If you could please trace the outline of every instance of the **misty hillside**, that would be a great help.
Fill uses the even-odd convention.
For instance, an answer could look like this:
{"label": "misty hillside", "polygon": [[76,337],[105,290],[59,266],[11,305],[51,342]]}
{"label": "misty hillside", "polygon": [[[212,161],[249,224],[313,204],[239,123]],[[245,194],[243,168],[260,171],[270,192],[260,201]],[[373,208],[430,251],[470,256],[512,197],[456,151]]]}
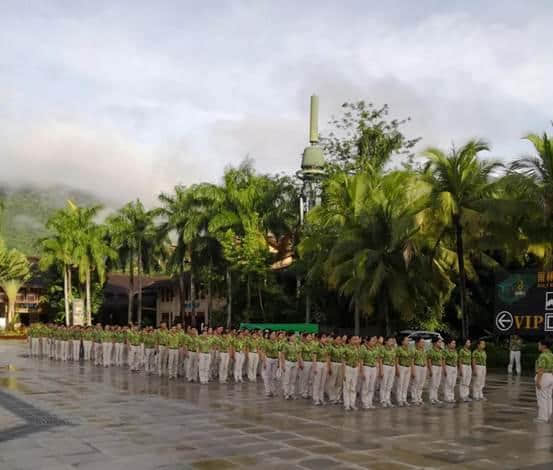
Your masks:
{"label": "misty hillside", "polygon": [[39,248],[36,242],[46,234],[45,224],[51,214],[56,210],[65,206],[69,199],[80,205],[101,204],[100,198],[78,190],[62,186],[46,187],[39,187],[30,185],[22,186],[11,186],[0,182],[0,198],[3,208],[0,213],[0,237],[3,238],[9,248],[16,248],[29,255],[38,254]]}

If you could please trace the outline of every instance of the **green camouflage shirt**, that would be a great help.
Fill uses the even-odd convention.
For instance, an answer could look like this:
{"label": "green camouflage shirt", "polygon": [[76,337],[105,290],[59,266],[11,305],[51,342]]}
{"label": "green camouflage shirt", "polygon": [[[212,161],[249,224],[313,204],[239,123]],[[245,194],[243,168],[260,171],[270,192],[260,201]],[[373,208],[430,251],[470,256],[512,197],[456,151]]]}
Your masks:
{"label": "green camouflage shirt", "polygon": [[395,365],[397,356],[397,352],[395,347],[393,348],[384,347],[381,352],[382,361],[383,365],[391,366]]}
{"label": "green camouflage shirt", "polygon": [[476,365],[482,366],[486,366],[487,359],[487,355],[485,350],[479,351],[481,350],[475,349],[472,354],[472,358]]}
{"label": "green camouflage shirt", "polygon": [[414,364],[417,366],[422,367],[426,367],[427,363],[427,354],[425,350],[423,349],[415,348],[414,353]]}
{"label": "green camouflage shirt", "polygon": [[362,355],[361,348],[356,346],[348,346],[344,348],[344,358],[347,366],[352,367],[358,367],[360,362],[362,361]]}
{"label": "green camouflage shirt", "polygon": [[444,360],[446,365],[449,366],[453,367],[457,367],[458,363],[458,354],[456,350],[452,350],[448,348],[444,351]]}
{"label": "green camouflage shirt", "polygon": [[433,347],[425,354],[427,354],[427,358],[430,359],[432,367],[433,366],[440,366],[442,365],[442,361],[444,357],[444,351],[441,349],[437,349]]}
{"label": "green camouflage shirt", "polygon": [[377,363],[380,358],[380,349],[377,347],[370,348],[362,345],[361,350],[361,359],[364,366],[372,367],[376,367]]}
{"label": "green camouflage shirt", "polygon": [[171,332],[168,336],[167,346],[171,349],[178,349],[180,345],[180,336],[179,334],[175,332]]}
{"label": "green camouflage shirt", "polygon": [[139,346],[142,342],[142,335],[138,332],[135,330],[129,330],[127,333],[127,339],[129,344],[133,346]]}
{"label": "green camouflage shirt", "polygon": [[168,346],[169,336],[169,331],[165,330],[157,330],[156,334],[157,338],[157,344],[161,346]]}
{"label": "green camouflage shirt", "polygon": [[141,336],[142,342],[144,344],[144,348],[149,349],[155,349],[157,344],[158,338],[156,334],[151,332],[143,332]]}
{"label": "green camouflage shirt", "polygon": [[402,346],[398,348],[396,353],[399,365],[403,367],[410,367],[413,363],[414,355],[413,351],[408,349],[408,348]]}
{"label": "green camouflage shirt", "polygon": [[536,369],[543,369],[543,373],[553,373],[553,354],[550,350],[546,350],[540,354],[537,360],[536,365]]}
{"label": "green camouflage shirt", "polygon": [[471,365],[472,358],[472,354],[471,350],[464,347],[459,350],[459,351],[458,355],[460,364],[465,365]]}
{"label": "green camouflage shirt", "polygon": [[300,353],[300,345],[294,340],[287,342],[284,344],[283,351],[284,357],[286,361],[290,361],[294,362],[297,361],[299,353]]}

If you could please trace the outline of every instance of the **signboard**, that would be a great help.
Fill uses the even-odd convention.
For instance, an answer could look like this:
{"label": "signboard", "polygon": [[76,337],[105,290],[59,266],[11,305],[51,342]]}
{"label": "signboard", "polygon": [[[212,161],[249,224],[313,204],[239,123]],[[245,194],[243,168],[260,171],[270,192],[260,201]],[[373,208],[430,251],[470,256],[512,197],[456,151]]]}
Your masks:
{"label": "signboard", "polygon": [[509,335],[515,334],[522,335],[542,335],[553,334],[553,272],[523,271],[525,272],[513,272],[498,279],[495,291],[495,329],[498,334]]}
{"label": "signboard", "polygon": [[72,306],[72,325],[84,325],[84,301],[81,299],[73,299]]}

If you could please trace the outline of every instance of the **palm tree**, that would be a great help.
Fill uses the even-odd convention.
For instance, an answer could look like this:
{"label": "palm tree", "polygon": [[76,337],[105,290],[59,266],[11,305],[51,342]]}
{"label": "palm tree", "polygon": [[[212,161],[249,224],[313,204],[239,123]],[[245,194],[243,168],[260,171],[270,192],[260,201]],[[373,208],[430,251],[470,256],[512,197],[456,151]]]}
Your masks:
{"label": "palm tree", "polygon": [[110,233],[115,243],[116,249],[121,253],[125,253],[129,261],[130,284],[129,289],[129,322],[132,321],[132,298],[134,291],[134,263],[136,263],[138,286],[137,324],[141,325],[142,321],[142,273],[147,270],[157,239],[157,235],[154,223],[154,212],[146,210],[141,201],[138,199],[125,205],[114,215],[110,218],[108,223]]}
{"label": "palm tree", "polygon": [[440,220],[444,229],[452,228],[454,232],[459,279],[460,307],[463,337],[468,337],[469,329],[469,322],[466,310],[466,281],[464,235],[463,230],[470,217],[482,212],[487,203],[491,201],[495,186],[491,179],[494,171],[501,165],[497,163],[479,159],[479,152],[490,150],[488,144],[481,140],[471,140],[459,149],[454,148],[448,153],[436,148],[428,148],[424,153],[427,160],[421,179],[428,184],[430,192],[428,206],[431,217]]}
{"label": "palm tree", "polygon": [[17,321],[15,308],[17,295],[20,289],[30,277],[30,269],[28,260],[22,253],[14,249],[9,251],[5,249],[3,242],[0,239],[0,286],[4,291],[8,299],[8,305],[7,328],[12,329]]}

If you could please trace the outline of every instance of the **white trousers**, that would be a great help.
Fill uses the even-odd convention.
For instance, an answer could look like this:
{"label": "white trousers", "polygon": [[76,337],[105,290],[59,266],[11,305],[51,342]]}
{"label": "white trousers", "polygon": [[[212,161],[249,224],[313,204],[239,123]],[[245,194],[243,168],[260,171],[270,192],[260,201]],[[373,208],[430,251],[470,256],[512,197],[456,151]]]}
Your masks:
{"label": "white trousers", "polygon": [[278,366],[278,359],[272,358],[266,358],[263,366],[262,367],[262,378],[264,383],[265,393],[268,397],[269,396],[277,395],[278,391],[277,389],[278,385],[278,382],[276,378],[276,370]]}
{"label": "white trousers", "polygon": [[139,371],[142,364],[144,360],[143,355],[144,357],[144,352],[143,345],[129,345],[129,367],[131,371]]}
{"label": "white trousers", "polygon": [[304,398],[310,398],[311,394],[312,387],[310,387],[312,380],[312,375],[313,363],[310,361],[303,361],[303,369],[298,369],[298,391],[300,395]]}
{"label": "white trousers", "polygon": [[382,404],[391,404],[391,393],[393,386],[395,378],[395,366],[384,365],[382,366],[383,376],[380,382],[380,400]]}
{"label": "white trousers", "polygon": [[249,352],[248,355],[248,380],[251,382],[256,382],[257,380],[257,372],[259,360],[259,357],[257,352]]}
{"label": "white trousers", "polygon": [[101,366],[103,362],[102,360],[103,354],[102,343],[94,343],[94,364],[97,366]]}
{"label": "white trousers", "polygon": [[241,382],[243,382],[243,367],[245,359],[245,354],[242,352],[235,352],[234,355],[234,380],[236,383]]}
{"label": "white trousers", "polygon": [[158,350],[156,358],[157,362],[157,372],[159,376],[167,375],[168,359],[168,349],[166,346],[158,345]]}
{"label": "white trousers", "polygon": [[168,348],[168,374],[169,378],[173,378],[173,379],[177,377],[179,361],[179,348],[172,349],[174,348]]}
{"label": "white trousers", "polygon": [[520,376],[521,374],[521,351],[510,351],[510,359],[508,367],[508,374],[512,374],[513,370],[513,365],[515,365],[516,374]]}
{"label": "white trousers", "polygon": [[110,367],[112,364],[112,357],[113,343],[109,342],[102,343],[103,367]]}
{"label": "white trousers", "polygon": [[354,367],[346,366],[345,370],[343,386],[343,394],[344,408],[347,410],[356,409],[357,385],[359,373],[359,367]]}
{"label": "white trousers", "polygon": [[198,364],[199,380],[201,384],[207,384],[209,380],[209,374],[211,358],[211,353],[199,353]]}
{"label": "white trousers", "polygon": [[156,369],[156,350],[153,348],[145,348],[144,351],[144,369],[146,374],[149,375],[155,373]]}
{"label": "white trousers", "polygon": [[186,379],[190,382],[197,381],[198,377],[198,353],[193,351],[188,351],[188,359],[186,375]]}
{"label": "white trousers", "polygon": [[187,358],[186,351],[184,348],[179,348],[179,364],[178,375],[182,377],[186,377]]}
{"label": "white trousers", "polygon": [[40,356],[40,339],[36,337],[30,337],[30,346],[31,356]]}
{"label": "white trousers", "polygon": [[327,377],[326,382],[326,391],[330,402],[336,403],[340,400],[342,393],[344,375],[343,368],[341,363],[331,362],[331,374]]}
{"label": "white trousers", "polygon": [[423,366],[415,366],[415,376],[413,381],[412,396],[412,400],[416,403],[422,403],[423,399],[423,391],[426,379],[427,371],[427,367]]}
{"label": "white trousers", "polygon": [[298,368],[297,367],[297,362],[293,361],[285,361],[285,365],[284,370],[282,383],[284,395],[285,398],[293,398],[295,395],[295,388]]}
{"label": "white trousers", "polygon": [[116,342],[118,343],[114,343],[114,363],[115,365],[120,367],[124,365],[123,358],[123,352],[124,344],[122,343]]}
{"label": "white trousers", "polygon": [[409,389],[409,385],[411,377],[411,367],[399,366],[399,374],[397,387],[396,398],[398,404],[405,404],[407,401],[407,394]]}
{"label": "white trousers", "polygon": [[325,389],[326,381],[328,377],[327,364],[326,362],[314,362],[312,368],[312,395],[314,404],[318,405],[322,405],[324,402],[324,393]]}
{"label": "white trousers", "polygon": [[429,397],[430,401],[438,401],[438,393],[442,378],[443,371],[441,366],[432,365],[432,374],[431,378],[430,383]]}
{"label": "white trousers", "polygon": [[364,376],[361,389],[361,401],[363,408],[372,408],[373,406],[374,395],[376,386],[376,381],[379,368],[375,367],[363,366],[363,374]]}
{"label": "white trousers", "polygon": [[536,394],[538,410],[538,419],[549,422],[551,419],[553,411],[553,374],[549,373],[544,373],[542,377],[541,384],[541,389],[536,389]]}
{"label": "white trousers", "polygon": [[228,370],[230,357],[228,352],[219,352],[219,369],[218,374],[220,383],[223,384],[227,383],[228,377]]}
{"label": "white trousers", "polygon": [[91,356],[92,346],[93,345],[92,341],[88,340],[83,340],[83,351],[84,357],[82,358],[86,361],[87,361],[91,360]]}
{"label": "white trousers", "polygon": [[454,392],[457,379],[458,370],[457,367],[451,366],[446,366],[446,375],[444,385],[444,397],[446,401],[451,402],[455,400],[455,394]]}
{"label": "white trousers", "polygon": [[487,371],[486,366],[476,365],[472,379],[473,395],[473,399],[480,400],[484,398],[483,391],[485,384]]}
{"label": "white trousers", "polygon": [[461,400],[465,400],[469,397],[471,380],[472,380],[472,367],[469,365],[461,364],[461,368],[462,376],[459,381],[459,395]]}

